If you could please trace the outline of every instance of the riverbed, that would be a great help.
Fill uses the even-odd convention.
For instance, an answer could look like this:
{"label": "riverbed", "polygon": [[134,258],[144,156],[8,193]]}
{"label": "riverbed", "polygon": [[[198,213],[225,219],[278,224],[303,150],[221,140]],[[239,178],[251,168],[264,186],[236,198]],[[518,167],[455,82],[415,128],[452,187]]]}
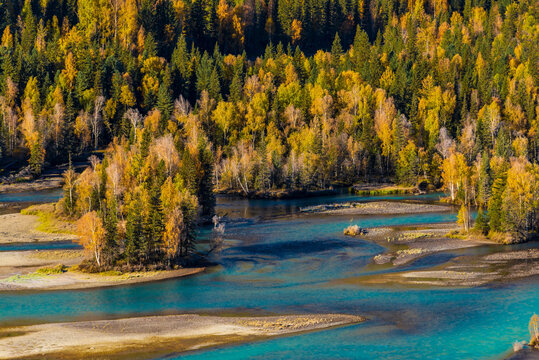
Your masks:
{"label": "riverbed", "polygon": [[[335,280],[359,277],[372,271],[373,257],[384,252],[385,247],[363,239],[343,236],[343,229],[353,223],[365,228],[380,226],[412,225],[455,221],[456,213],[452,210],[425,214],[377,215],[308,214],[300,212],[303,207],[351,201],[408,200],[436,201],[440,195],[363,197],[343,193],[333,196],[293,200],[249,200],[218,197],[217,212],[224,216],[225,232],[221,250],[212,252],[209,260],[216,264],[203,273],[189,278],[103,289],[13,293],[0,293],[0,325],[35,324],[49,322],[107,319],[133,316],[190,313],[220,315],[270,315],[335,313],[366,316],[367,321],[357,325],[221,348],[207,349],[176,356],[188,359],[265,359],[288,358],[302,359],[323,358],[364,359],[386,358],[395,359],[499,359],[509,354],[514,341],[528,339],[527,323],[531,315],[539,309],[539,279],[534,277],[512,282],[499,282],[486,286],[459,288],[434,287],[412,288],[391,285],[374,287],[340,282]],[[408,271],[442,263],[450,257],[477,253],[477,247],[444,252],[425,257],[406,265]],[[201,252],[213,235],[210,227],[200,229]],[[485,254],[499,252],[498,246],[482,246],[480,251]],[[381,271],[395,271],[390,268]]]}

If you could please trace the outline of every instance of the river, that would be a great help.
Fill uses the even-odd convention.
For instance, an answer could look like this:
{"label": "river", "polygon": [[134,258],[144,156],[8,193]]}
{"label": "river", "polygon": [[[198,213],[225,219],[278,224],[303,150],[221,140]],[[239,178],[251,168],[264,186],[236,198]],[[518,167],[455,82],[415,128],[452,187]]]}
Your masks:
{"label": "river", "polygon": [[[299,213],[299,207],[352,200],[409,199],[437,200],[437,194],[416,197],[404,196],[360,197],[344,193],[335,196],[293,200],[247,200],[218,197],[217,213],[226,214],[223,249],[212,254],[210,260],[217,264],[204,273],[189,278],[114,288],[31,293],[0,293],[0,321],[5,324],[71,321],[93,318],[108,318],[138,315],[180,313],[244,314],[331,313],[363,314],[369,320],[362,324],[224,348],[205,350],[169,357],[175,359],[313,359],[500,359],[510,351],[513,341],[528,339],[527,323],[532,314],[539,309],[539,279],[534,278],[510,284],[461,289],[417,289],[347,285],[334,281],[367,273],[372,257],[384,251],[381,246],[359,239],[342,236],[343,229],[351,223],[365,227],[455,221],[456,213],[441,213],[394,216],[342,216]],[[434,255],[418,260],[407,268],[419,268],[443,262],[457,255],[496,251],[496,247],[485,246]],[[212,235],[211,227],[200,229],[201,250]]]}

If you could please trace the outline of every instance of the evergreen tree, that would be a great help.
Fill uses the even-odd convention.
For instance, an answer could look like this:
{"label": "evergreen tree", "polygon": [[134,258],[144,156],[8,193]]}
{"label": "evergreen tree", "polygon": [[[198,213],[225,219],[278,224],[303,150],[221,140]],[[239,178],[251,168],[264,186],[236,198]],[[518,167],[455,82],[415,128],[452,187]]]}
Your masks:
{"label": "evergreen tree", "polygon": [[43,169],[45,157],[45,151],[43,148],[41,143],[38,141],[31,146],[29,163],[33,176],[37,176],[41,175]]}
{"label": "evergreen tree", "polygon": [[488,153],[487,152],[483,152],[481,159],[479,174],[478,194],[477,195],[478,203],[483,206],[487,205],[490,194],[491,188],[490,169]]}
{"label": "evergreen tree", "polygon": [[129,205],[127,213],[126,224],[125,247],[125,255],[127,263],[130,265],[140,264],[141,256],[141,241],[143,234],[143,220],[142,215],[143,205],[140,197],[140,193],[136,192],[134,198]]}
{"label": "evergreen tree", "polygon": [[340,34],[336,33],[332,44],[331,50],[332,64],[336,69],[340,69],[340,63],[343,52],[339,35]]}
{"label": "evergreen tree", "polygon": [[219,76],[217,71],[217,67],[215,66],[210,76],[208,91],[210,98],[218,100],[221,98],[221,89],[219,81]]}
{"label": "evergreen tree", "polygon": [[492,187],[492,194],[490,198],[488,203],[489,225],[490,229],[494,231],[503,231],[502,224],[503,216],[502,212],[503,194],[506,185],[506,181],[505,176],[500,176],[494,180]]}
{"label": "evergreen tree", "polygon": [[199,181],[198,194],[197,194],[201,208],[201,215],[210,218],[214,215],[214,211],[216,200],[213,187],[213,155],[209,148],[200,141],[198,148],[199,157],[203,171],[203,173]]}
{"label": "evergreen tree", "polygon": [[108,199],[107,204],[106,215],[104,220],[106,235],[106,257],[109,263],[113,263],[117,255],[118,250],[118,228],[117,205],[116,196],[113,194],[111,194]]}
{"label": "evergreen tree", "polygon": [[478,210],[474,225],[474,230],[478,231],[484,234],[484,235],[488,234],[489,228],[489,220],[487,214],[484,213],[481,207]]}
{"label": "evergreen tree", "polygon": [[161,111],[160,125],[159,123],[160,132],[163,133],[170,118],[172,114],[174,106],[172,96],[172,92],[170,88],[171,84],[171,74],[169,68],[167,67],[163,81],[160,85],[158,94],[157,103],[157,108]]}
{"label": "evergreen tree", "polygon": [[243,86],[241,76],[241,70],[239,70],[235,69],[234,75],[230,86],[229,97],[229,101],[236,102],[237,102],[241,99],[243,90]]}

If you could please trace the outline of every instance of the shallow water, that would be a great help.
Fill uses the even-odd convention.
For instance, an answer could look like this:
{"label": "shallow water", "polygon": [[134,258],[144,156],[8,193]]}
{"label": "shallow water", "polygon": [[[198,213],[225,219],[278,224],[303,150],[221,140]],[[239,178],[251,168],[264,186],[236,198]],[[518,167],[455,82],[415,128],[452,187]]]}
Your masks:
{"label": "shallow water", "polygon": [[0,203],[7,203],[24,202],[35,203],[54,202],[58,200],[62,197],[63,193],[62,189],[50,189],[52,190],[34,191],[29,191],[13,193],[0,193]]}
{"label": "shallow water", "polygon": [[34,242],[20,243],[0,244],[0,252],[9,251],[19,251],[42,250],[54,250],[75,249],[79,249],[82,247],[78,244],[74,243],[70,241],[55,241],[53,242]]}
{"label": "shallow water", "polygon": [[[270,359],[291,358],[300,359],[323,358],[361,359],[493,359],[501,357],[515,340],[527,339],[527,323],[531,315],[539,309],[539,279],[534,279],[509,285],[465,289],[432,289],[376,288],[336,284],[333,280],[362,275],[373,256],[384,251],[381,246],[359,239],[342,236],[342,230],[352,222],[364,227],[454,221],[457,215],[452,212],[416,215],[352,217],[297,213],[300,207],[333,202],[355,200],[360,198],[343,193],[336,196],[294,200],[245,200],[218,198],[218,213],[227,213],[224,248],[210,257],[218,265],[199,275],[188,278],[116,288],[36,293],[0,294],[0,323],[64,321],[103,317],[190,312],[199,313],[237,313],[248,314],[333,312],[365,315],[370,319],[363,324],[219,349],[201,351],[178,357],[190,359]],[[443,253],[419,259],[407,267],[418,268],[439,264],[457,255],[493,252],[493,248],[487,246]],[[199,232],[202,242],[211,238],[211,228],[204,228]],[[407,198],[411,196],[381,197],[384,199]],[[438,195],[429,195],[425,199],[436,200]],[[367,202],[377,197],[363,197]]]}

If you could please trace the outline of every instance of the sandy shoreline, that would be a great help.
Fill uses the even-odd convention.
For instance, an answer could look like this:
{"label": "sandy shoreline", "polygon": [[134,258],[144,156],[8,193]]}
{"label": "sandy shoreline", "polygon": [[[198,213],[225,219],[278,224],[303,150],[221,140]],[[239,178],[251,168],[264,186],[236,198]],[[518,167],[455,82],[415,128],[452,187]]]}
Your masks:
{"label": "sandy shoreline", "polygon": [[68,241],[72,241],[77,239],[76,235],[64,233],[47,233],[36,230],[40,223],[38,216],[32,215],[23,215],[19,213],[0,215],[0,244],[35,242]]}
{"label": "sandy shoreline", "polygon": [[156,356],[228,344],[265,339],[272,337],[359,323],[366,319],[358,316],[331,314],[319,314],[317,315],[293,315],[262,317],[228,317],[189,315],[174,315],[108,320],[45,324],[0,329],[0,359],[27,359],[34,358],[47,359],[60,358],[64,359],[101,358],[113,359],[118,358],[152,358]]}
{"label": "sandy shoreline", "polygon": [[412,214],[416,214],[436,212],[445,212],[453,210],[451,206],[443,205],[428,204],[415,202],[385,201],[374,201],[370,202],[350,202],[333,204],[319,205],[302,208],[300,212],[307,213],[313,213],[337,215],[389,215]]}

